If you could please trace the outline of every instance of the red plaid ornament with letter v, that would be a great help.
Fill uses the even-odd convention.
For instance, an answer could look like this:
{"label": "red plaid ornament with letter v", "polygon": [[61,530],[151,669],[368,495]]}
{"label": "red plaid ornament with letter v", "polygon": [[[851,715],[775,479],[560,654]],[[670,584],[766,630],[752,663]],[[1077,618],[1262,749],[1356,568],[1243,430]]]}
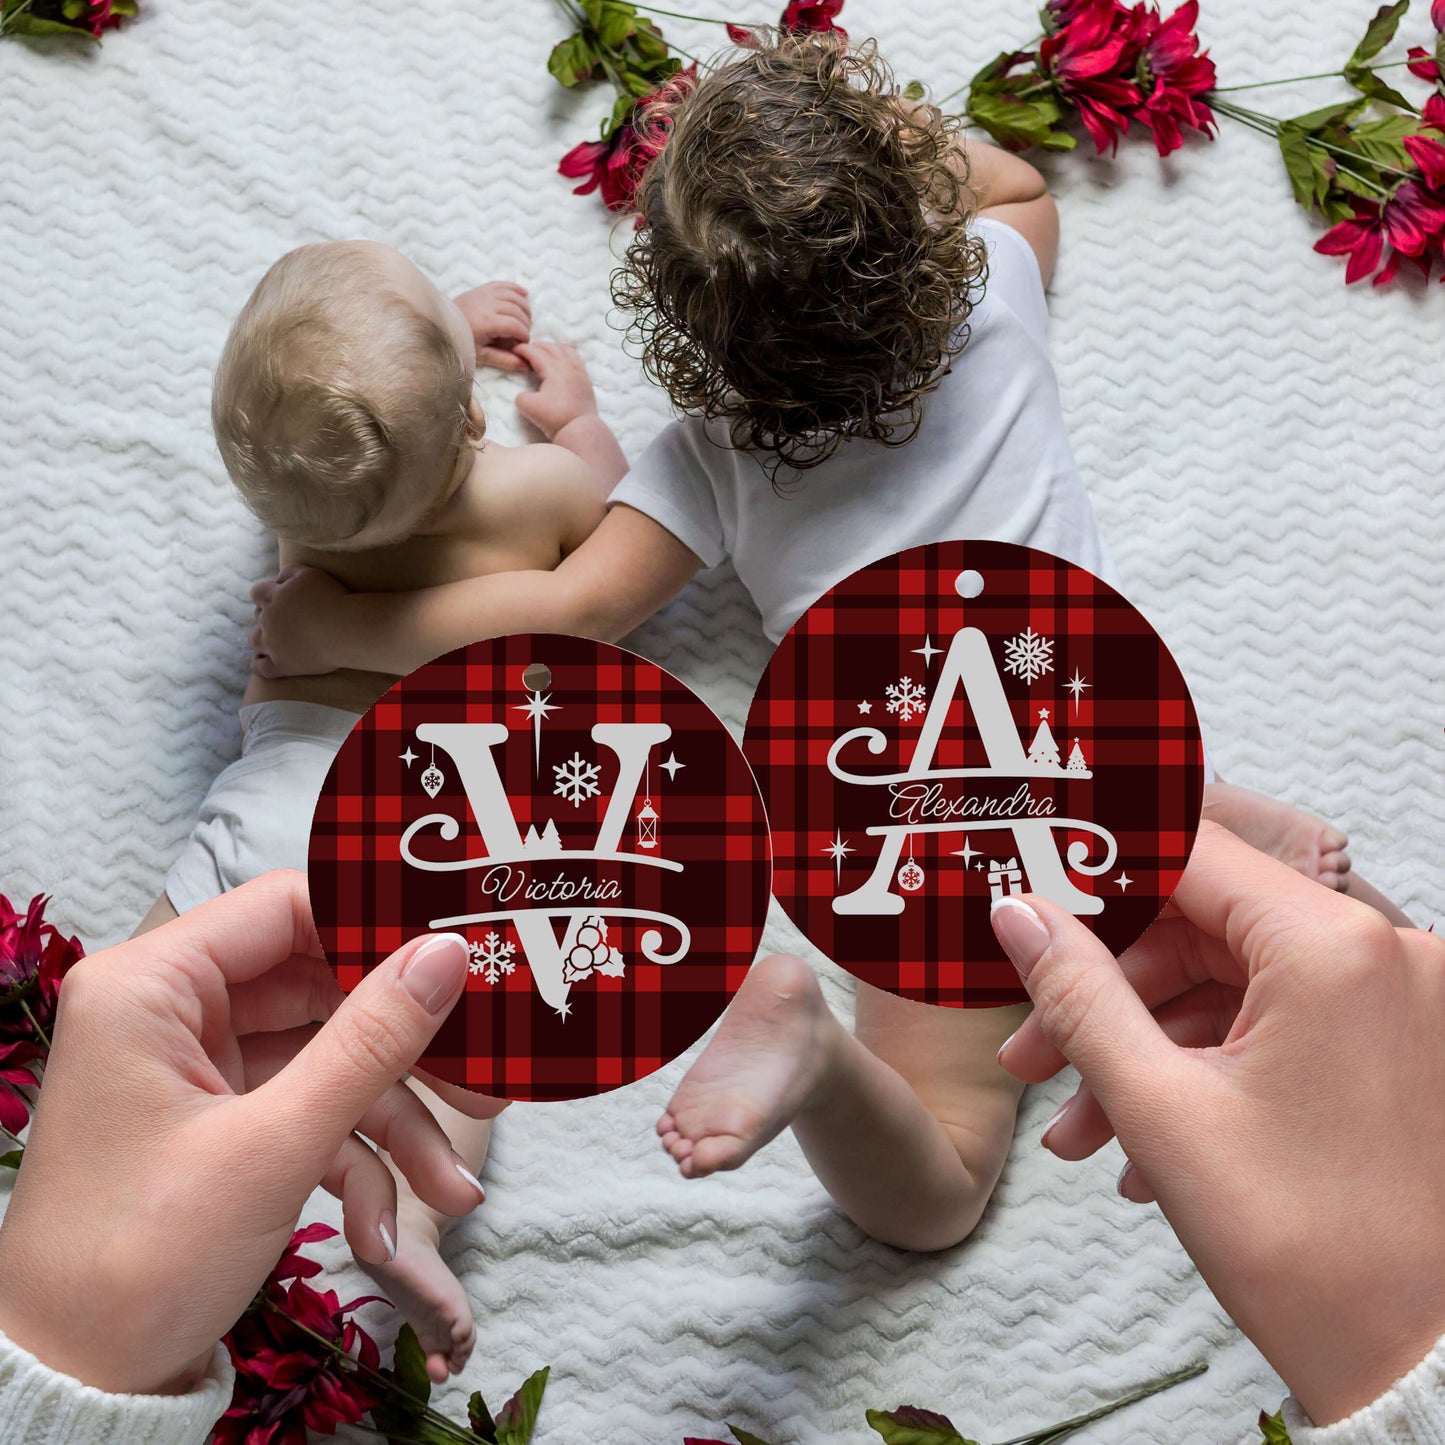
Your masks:
{"label": "red plaid ornament with letter v", "polygon": [[768,806],[774,857],[774,893],[813,944],[860,979],[905,998],[948,1006],[997,1006],[1027,998],[989,925],[992,901],[1025,891],[1044,895],[1077,915],[1117,954],[1137,939],[1171,896],[1189,857],[1203,805],[1204,759],[1196,714],[1179,668],[1148,622],[1127,600],[1090,573],[1050,554],[1006,543],[973,541],[919,547],[862,568],[813,605],[778,647],[754,698],[743,744]]}
{"label": "red plaid ornament with letter v", "polygon": [[468,938],[472,967],[466,991],[420,1063],[440,1078],[490,1095],[516,1099],[563,1099],[600,1093],[648,1075],[671,1061],[711,1026],[739,986],[758,946],[769,895],[767,822],[751,771],[724,725],[684,684],[651,663],[618,647],[557,635],[519,635],[473,645],[435,660],[396,684],[357,724],[340,750],[317,803],[310,843],[309,882],[322,945],[346,990],[406,941],[424,931],[458,931]]}

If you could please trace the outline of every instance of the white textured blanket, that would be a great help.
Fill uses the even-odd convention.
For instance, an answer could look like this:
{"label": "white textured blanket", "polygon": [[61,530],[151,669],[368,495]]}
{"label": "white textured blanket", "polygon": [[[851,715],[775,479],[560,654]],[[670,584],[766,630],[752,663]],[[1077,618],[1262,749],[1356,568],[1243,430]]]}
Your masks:
{"label": "white textured blanket", "polygon": [[[449,288],[511,275],[531,286],[540,334],[580,341],[625,444],[635,452],[668,415],[608,327],[609,218],[553,173],[561,152],[592,133],[604,99],[564,96],[543,70],[561,21],[545,0],[426,5],[143,0],[144,19],[93,53],[0,47],[0,479],[4,622],[0,640],[0,888],[19,898],[49,888],[58,917],[95,946],[124,936],[155,895],[210,777],[234,754],[249,582],[270,568],[269,549],[231,494],[208,436],[208,379],[228,322],[264,266],[298,241],[362,233],[400,246]],[[1445,843],[1444,490],[1439,483],[1439,295],[1345,290],[1262,138],[1230,130],[1161,164],[1143,142],[1116,163],[1067,158],[1053,165],[1067,235],[1053,300],[1055,348],[1077,453],[1130,591],[1179,653],[1225,775],[1277,791],[1344,824],[1362,870],[1427,921],[1445,907]],[[973,1241],[944,1257],[915,1259],[869,1242],[832,1212],[788,1139],[736,1176],[687,1185],[653,1144],[652,1124],[682,1065],[588,1104],[515,1107],[499,1124],[486,1206],[455,1234],[455,1260],[475,1298],[482,1342],[463,1382],[497,1397],[539,1363],[555,1366],[539,1438],[549,1445],[678,1440],[734,1420],[781,1444],[868,1439],[862,1410],[910,1401],[947,1410],[970,1435],[1001,1440],[1208,1351],[1210,1375],[1095,1428],[1091,1439],[1188,1445],[1243,1439],[1280,1384],[1217,1310],[1156,1213],[1122,1205],[1111,1192],[1117,1157],[1066,1167],[1034,1144],[1064,1085],[1031,1092],[997,1199]],[[850,0],[844,19],[855,36],[876,33],[901,72],[949,91],[995,50],[1034,33],[1031,1]],[[1329,69],[1347,54],[1373,0],[1206,0],[1202,26],[1228,83]],[[709,577],[641,633],[641,645],[739,723],[766,649],[735,581]],[[487,384],[493,426],[515,436],[508,383]],[[718,30],[663,21],[681,44],[711,49]],[[1258,95],[1285,114],[1325,88]]]}

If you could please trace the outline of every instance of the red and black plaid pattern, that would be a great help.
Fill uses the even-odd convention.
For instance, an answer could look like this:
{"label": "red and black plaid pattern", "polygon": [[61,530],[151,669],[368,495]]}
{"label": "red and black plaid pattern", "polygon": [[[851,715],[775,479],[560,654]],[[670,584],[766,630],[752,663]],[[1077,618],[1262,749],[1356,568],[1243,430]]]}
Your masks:
{"label": "red and black plaid pattern", "polygon": [[[1027,997],[990,927],[991,864],[1015,862],[1023,876],[1008,891],[1046,890],[1030,873],[1012,827],[984,828],[946,810],[1009,797],[1024,783],[1031,805],[1106,828],[1117,841],[1117,859],[1096,877],[1083,874],[1069,856],[1093,868],[1106,858],[1103,841],[1082,829],[1049,830],[1070,884],[1105,905],[1082,920],[1117,954],[1137,939],[1169,899],[1189,858],[1203,803],[1203,755],[1197,719],[1185,682],[1163,642],[1130,603],[1087,571],[1045,553],[1006,543],[969,540],[914,548],[858,571],[811,607],[779,646],[755,695],[743,744],[767,803],[772,835],[775,895],[811,942],[860,979],[906,998],[948,1006],[998,1006]],[[839,766],[856,775],[900,774],[909,768],[926,715],[906,721],[888,709],[886,687],[905,677],[924,685],[931,704],[955,636],[968,627],[984,634],[1024,755],[1029,754],[1043,709],[1064,767],[1077,740],[1091,775],[945,779],[930,796],[926,777],[904,783],[900,800],[885,786],[863,786],[834,778],[826,760],[837,737],[855,728],[876,728],[883,738],[881,752],[856,737],[837,754]],[[867,829],[927,820],[961,823],[957,831],[911,832],[887,883],[904,907],[896,916],[839,914],[833,901],[869,880],[885,840]],[[990,767],[966,687],[960,683],[947,713],[931,766],[934,770]],[[1028,683],[1005,670],[1005,643],[1029,630],[1052,643],[1051,668]],[[905,892],[896,875],[911,854],[925,876],[921,889]],[[955,583],[967,571],[983,577],[983,593],[969,600]],[[828,849],[840,841],[850,850],[839,865]],[[1076,674],[1087,686],[1075,695],[1065,686]]]}
{"label": "red and black plaid pattern", "polygon": [[[357,724],[337,756],[320,796],[310,837],[309,887],[321,940],[344,988],[349,989],[402,943],[431,928],[459,931],[476,944],[511,945],[513,969],[490,984],[478,970],[421,1063],[441,1078],[495,1097],[542,1100],[590,1096],[644,1077],[671,1061],[712,1025],[741,983],[758,945],[769,895],[767,820],[750,770],[722,723],[686,686],[658,667],[623,649],[569,637],[532,634],[482,642],[439,658],[395,685]],[[502,723],[508,736],[491,750],[520,835],[545,835],[550,822],[563,850],[593,850],[620,768],[617,754],[591,737],[594,723],[666,723],[672,735],[653,748],[635,798],[629,797],[618,853],[679,862],[682,872],[604,859],[569,859],[542,850],[461,871],[424,871],[403,860],[400,843],[407,828],[431,814],[454,819],[456,831],[431,823],[415,834],[410,852],[430,863],[490,858],[455,760],[435,745],[442,785],[433,799],[421,786],[434,751],[416,733],[426,723]],[[577,896],[554,904],[601,914],[625,970],[618,976],[594,972],[569,985],[565,1017],[540,997],[514,921],[450,922],[475,915],[553,906],[545,891],[561,881],[617,890],[610,903]],[[597,794],[574,804],[556,793],[556,772],[575,757],[596,767]],[[537,662],[551,670],[538,756],[523,672]],[[649,962],[643,951],[675,953],[681,936],[670,924],[609,915],[609,906],[681,918],[691,933],[690,947],[677,963]],[[641,849],[638,816],[650,796],[658,846]],[[560,946],[568,919],[542,920]]]}

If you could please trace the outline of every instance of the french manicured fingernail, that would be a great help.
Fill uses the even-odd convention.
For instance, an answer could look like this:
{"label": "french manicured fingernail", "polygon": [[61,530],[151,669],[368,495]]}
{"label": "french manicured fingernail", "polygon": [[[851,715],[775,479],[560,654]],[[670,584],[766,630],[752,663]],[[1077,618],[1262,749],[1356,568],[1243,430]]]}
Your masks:
{"label": "french manicured fingernail", "polygon": [[1118,1177],[1116,1188],[1121,1197],[1128,1199],[1125,1189],[1126,1183],[1134,1171],[1134,1166],[1131,1160],[1126,1162]]}
{"label": "french manicured fingernail", "polygon": [[1046,1147],[1051,1133],[1069,1111],[1073,1101],[1071,1099],[1063,1104],[1047,1123],[1040,1136],[1040,1144]]}
{"label": "french manicured fingernail", "polygon": [[464,976],[458,972],[458,963],[466,958],[468,946],[465,938],[456,933],[443,933],[429,939],[414,952],[402,968],[400,979],[403,988],[431,1014],[436,1014],[459,993]]}
{"label": "french manicured fingernail", "polygon": [[1050,943],[1050,934],[1042,919],[1029,905],[1015,898],[1005,896],[994,901],[991,907],[991,920],[996,935],[1022,978],[1026,979],[1039,958]]}
{"label": "french manicured fingernail", "polygon": [[387,1211],[382,1216],[378,1224],[378,1232],[385,1248],[388,1263],[394,1262],[397,1256],[397,1251],[395,1242],[396,1222],[394,1213]]}
{"label": "french manicured fingernail", "polygon": [[480,1198],[480,1202],[485,1202],[486,1196],[485,1190],[480,1181],[459,1156],[453,1151],[453,1158],[456,1170],[477,1192]]}
{"label": "french manicured fingernail", "polygon": [[1017,1030],[1015,1033],[1010,1035],[999,1048],[996,1055],[997,1062],[1002,1066],[1004,1055],[1017,1036]]}

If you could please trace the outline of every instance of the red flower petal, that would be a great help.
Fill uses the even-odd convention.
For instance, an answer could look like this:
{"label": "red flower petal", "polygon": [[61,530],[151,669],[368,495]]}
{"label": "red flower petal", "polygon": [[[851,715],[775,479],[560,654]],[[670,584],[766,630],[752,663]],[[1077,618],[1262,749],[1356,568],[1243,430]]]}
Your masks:
{"label": "red flower petal", "polygon": [[1435,190],[1445,186],[1445,142],[1420,136],[1409,136],[1404,138],[1403,144],[1418,166],[1427,185]]}

